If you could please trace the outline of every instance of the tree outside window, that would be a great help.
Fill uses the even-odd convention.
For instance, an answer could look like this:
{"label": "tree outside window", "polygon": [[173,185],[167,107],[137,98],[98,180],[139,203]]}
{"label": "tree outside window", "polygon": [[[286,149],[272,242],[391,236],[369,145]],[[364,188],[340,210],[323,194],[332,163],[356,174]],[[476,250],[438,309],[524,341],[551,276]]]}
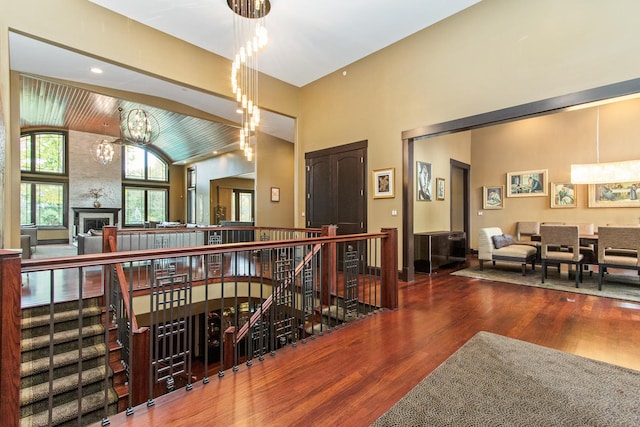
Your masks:
{"label": "tree outside window", "polygon": [[127,145],[125,149],[123,172],[124,212],[124,225],[129,226],[142,226],[146,221],[159,222],[168,220],[168,163],[152,152],[143,148]]}
{"label": "tree outside window", "polygon": [[21,224],[36,224],[41,227],[66,227],[68,206],[67,190],[68,182],[66,166],[67,153],[66,148],[67,133],[57,131],[38,131],[23,134],[20,139],[20,163],[21,169],[20,206],[20,218]]}

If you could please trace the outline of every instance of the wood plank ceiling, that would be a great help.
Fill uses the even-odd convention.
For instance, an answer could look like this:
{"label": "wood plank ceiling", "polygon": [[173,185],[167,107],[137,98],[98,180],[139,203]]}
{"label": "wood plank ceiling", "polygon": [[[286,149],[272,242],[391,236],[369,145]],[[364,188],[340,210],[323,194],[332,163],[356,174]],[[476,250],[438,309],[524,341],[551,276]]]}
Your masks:
{"label": "wood plank ceiling", "polygon": [[196,117],[105,95],[74,86],[26,75],[20,75],[20,119],[21,129],[49,127],[72,130],[110,136],[116,141],[121,139],[119,107],[124,113],[136,108],[141,108],[150,113],[157,119],[160,129],[158,139],[153,142],[154,148],[164,154],[171,163],[179,163],[200,160],[222,153],[238,149],[237,137],[239,128],[228,124]]}

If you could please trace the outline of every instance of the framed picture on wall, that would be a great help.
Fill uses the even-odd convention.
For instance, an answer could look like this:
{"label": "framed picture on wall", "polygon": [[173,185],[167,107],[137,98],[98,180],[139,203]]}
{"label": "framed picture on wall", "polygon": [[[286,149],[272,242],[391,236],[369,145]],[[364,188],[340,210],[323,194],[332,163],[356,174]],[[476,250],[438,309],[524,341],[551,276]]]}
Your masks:
{"label": "framed picture on wall", "polygon": [[437,200],[445,200],[445,179],[443,178],[436,178],[436,196]]}
{"label": "framed picture on wall", "polygon": [[373,178],[372,186],[374,189],[373,198],[394,198],[394,168],[385,168],[372,171],[372,180]]}
{"label": "framed picture on wall", "polygon": [[431,170],[431,164],[419,161],[416,161],[416,178],[417,200],[420,201],[432,201],[432,193]]}
{"label": "framed picture on wall", "polygon": [[504,205],[505,185],[499,186],[483,186],[483,209],[503,209]]}
{"label": "framed picture on wall", "polygon": [[550,183],[550,208],[573,208],[577,207],[577,185],[569,183]]}
{"label": "framed picture on wall", "polygon": [[507,197],[522,197],[543,196],[547,196],[548,192],[548,184],[547,180],[548,172],[547,170],[532,170],[530,171],[524,171],[507,173],[507,193]]}
{"label": "framed picture on wall", "polygon": [[280,188],[278,187],[271,187],[271,201],[274,202],[279,202],[280,200]]}
{"label": "framed picture on wall", "polygon": [[621,182],[617,183],[595,184],[589,184],[588,189],[588,207],[592,208],[609,207],[640,207],[639,192],[640,182]]}

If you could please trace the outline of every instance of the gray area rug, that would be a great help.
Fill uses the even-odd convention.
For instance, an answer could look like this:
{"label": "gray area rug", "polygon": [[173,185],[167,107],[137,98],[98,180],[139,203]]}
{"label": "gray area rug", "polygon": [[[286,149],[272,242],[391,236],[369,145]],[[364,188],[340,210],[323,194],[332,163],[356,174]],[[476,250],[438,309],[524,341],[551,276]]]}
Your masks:
{"label": "gray area rug", "polygon": [[640,388],[640,372],[601,362],[486,332],[479,332],[423,380],[372,425],[376,427],[390,426],[640,426],[640,400],[637,393]]}
{"label": "gray area rug", "polygon": [[628,271],[618,270],[618,274],[613,270],[605,275],[603,280],[602,291],[597,290],[597,271],[590,277],[588,272],[583,272],[583,280],[579,288],[575,288],[575,279],[568,277],[565,265],[559,274],[556,267],[548,267],[548,275],[543,285],[541,281],[541,268],[537,265],[535,271],[528,270],[526,275],[522,277],[520,265],[504,265],[489,266],[485,264],[484,271],[480,271],[479,266],[474,266],[453,272],[452,275],[530,286],[599,296],[640,302],[640,278],[635,271],[627,270]]}

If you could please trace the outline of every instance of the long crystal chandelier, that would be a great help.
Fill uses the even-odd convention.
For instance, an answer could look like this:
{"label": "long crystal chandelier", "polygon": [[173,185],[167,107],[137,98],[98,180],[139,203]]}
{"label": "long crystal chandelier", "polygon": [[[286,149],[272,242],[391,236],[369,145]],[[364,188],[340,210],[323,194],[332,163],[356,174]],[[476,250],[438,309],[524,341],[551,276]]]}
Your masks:
{"label": "long crystal chandelier", "polygon": [[234,58],[231,71],[231,79],[232,89],[238,103],[238,110],[242,115],[240,134],[240,147],[249,161],[253,159],[254,148],[257,141],[257,135],[256,131],[260,122],[260,113],[258,97],[258,52],[267,45],[267,31],[264,23],[264,19],[271,9],[270,0],[227,0],[228,6],[234,13]]}

